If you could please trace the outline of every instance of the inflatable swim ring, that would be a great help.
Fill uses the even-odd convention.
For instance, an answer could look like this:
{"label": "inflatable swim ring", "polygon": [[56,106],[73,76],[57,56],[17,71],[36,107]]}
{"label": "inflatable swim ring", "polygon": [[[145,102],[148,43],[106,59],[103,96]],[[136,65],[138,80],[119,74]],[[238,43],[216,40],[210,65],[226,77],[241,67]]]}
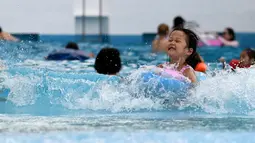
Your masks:
{"label": "inflatable swim ring", "polygon": [[190,88],[191,84],[191,81],[187,78],[178,72],[173,70],[167,69],[157,68],[153,67],[155,68],[151,68],[149,72],[146,72],[142,74],[142,79],[144,84],[145,84],[144,86],[148,87],[150,92],[154,92],[154,94],[159,94],[171,92],[178,93],[186,93],[188,88]]}
{"label": "inflatable swim ring", "polygon": [[143,81],[145,84],[152,85],[154,86],[157,93],[160,93],[161,91],[174,92],[180,92],[184,91],[184,92],[190,87],[190,83],[188,82],[183,81],[173,78],[169,78],[154,74],[153,72],[147,72],[142,75]]}
{"label": "inflatable swim ring", "polygon": [[195,72],[196,74],[197,80],[198,82],[206,80],[206,74],[201,72]]}
{"label": "inflatable swim ring", "polygon": [[[164,71],[160,74],[159,72],[155,72],[156,70],[153,71],[143,73],[142,76],[143,82],[148,85],[151,86],[151,85],[155,87],[154,90],[156,90],[157,93],[161,93],[162,91],[171,92],[185,93],[191,86],[191,81],[187,78],[176,71],[170,71],[162,70]],[[206,75],[204,73],[200,72],[195,72],[196,74],[197,80],[198,82],[202,81],[206,79]]]}
{"label": "inflatable swim ring", "polygon": [[221,46],[222,44],[222,42],[220,40],[216,39],[209,39],[211,40],[202,41],[204,42],[200,41],[198,44],[199,47],[204,46]]}
{"label": "inflatable swim ring", "polygon": [[0,101],[6,101],[8,96],[10,92],[10,89],[6,88],[2,88],[1,90],[0,88]]}
{"label": "inflatable swim ring", "polygon": [[222,46],[222,43],[220,39],[219,40],[215,34],[209,34],[203,33],[205,34],[200,34],[199,36],[201,40],[202,41],[199,41],[198,45],[199,47],[204,46]]}
{"label": "inflatable swim ring", "polygon": [[211,39],[207,41],[208,46],[221,46],[222,44],[222,42],[220,40],[216,39]]}

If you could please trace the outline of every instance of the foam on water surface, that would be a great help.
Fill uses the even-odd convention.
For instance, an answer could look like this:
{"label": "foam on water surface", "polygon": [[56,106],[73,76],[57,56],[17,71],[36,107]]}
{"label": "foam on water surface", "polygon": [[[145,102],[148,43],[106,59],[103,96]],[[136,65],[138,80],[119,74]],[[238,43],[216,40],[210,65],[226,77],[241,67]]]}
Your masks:
{"label": "foam on water surface", "polygon": [[[132,70],[130,74],[123,79],[117,77],[105,76],[93,73],[93,72],[86,73],[78,72],[68,72],[45,70],[46,69],[20,68],[16,67],[15,73],[2,73],[2,76],[5,80],[1,83],[4,87],[8,87],[11,91],[8,97],[8,103],[1,103],[9,108],[3,108],[1,109],[15,108],[20,106],[25,108],[29,106],[35,110],[41,111],[44,108],[51,108],[52,105],[66,110],[102,110],[113,112],[148,110],[180,110],[196,112],[205,112],[209,114],[213,113],[220,114],[243,114],[248,115],[254,111],[254,97],[253,90],[255,89],[253,77],[254,75],[253,70],[243,70],[242,72],[235,74],[232,73],[228,74],[220,73],[213,77],[208,76],[206,80],[201,81],[197,86],[190,90],[189,95],[186,99],[180,102],[172,102],[171,99],[179,94],[166,90],[162,90],[161,94],[154,92],[154,84],[145,85],[141,80],[141,76],[145,69],[136,70]],[[163,104],[165,99],[169,99],[168,104]],[[49,107],[42,107],[43,104],[49,105]],[[3,114],[6,111],[0,110]],[[247,79],[245,81],[241,79]]]}

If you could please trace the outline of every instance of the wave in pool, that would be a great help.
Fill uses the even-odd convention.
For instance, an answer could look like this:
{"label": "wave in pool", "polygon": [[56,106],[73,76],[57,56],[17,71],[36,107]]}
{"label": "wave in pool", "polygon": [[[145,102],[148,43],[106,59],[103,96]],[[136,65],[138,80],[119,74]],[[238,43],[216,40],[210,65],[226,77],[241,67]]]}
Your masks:
{"label": "wave in pool", "polygon": [[[190,90],[189,94],[185,100],[174,100],[179,96],[178,93],[162,90],[162,93],[155,93],[154,89],[155,85],[145,85],[141,79],[141,75],[144,71],[143,69],[135,70],[130,70],[128,75],[120,82],[113,80],[109,80],[105,76],[106,80],[97,80],[101,75],[90,72],[84,73],[80,71],[53,71],[49,68],[38,66],[40,67],[31,66],[18,65],[15,67],[11,67],[5,72],[0,73],[3,80],[2,86],[10,88],[10,93],[6,102],[1,103],[1,113],[18,113],[22,112],[29,113],[34,113],[38,112],[46,114],[68,113],[68,111],[82,111],[126,112],[149,111],[179,111],[194,112],[214,114],[243,114],[248,115],[253,114],[255,104],[254,95],[255,86],[254,85],[255,79],[251,78],[254,76],[253,69],[249,70],[243,70],[236,74],[231,74],[223,72],[219,72],[213,76],[208,76],[206,80],[199,83],[194,89]],[[75,66],[84,66],[84,64]]]}

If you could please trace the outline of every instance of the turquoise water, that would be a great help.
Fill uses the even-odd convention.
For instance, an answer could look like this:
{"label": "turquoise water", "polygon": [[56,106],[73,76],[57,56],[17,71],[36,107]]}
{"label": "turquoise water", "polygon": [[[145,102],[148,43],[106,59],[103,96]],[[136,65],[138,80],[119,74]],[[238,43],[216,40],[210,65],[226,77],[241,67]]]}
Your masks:
{"label": "turquoise water", "polygon": [[[0,42],[0,57],[6,69],[0,73],[1,87],[11,89],[7,99],[1,99],[0,106],[0,142],[69,142],[97,142],[101,143],[144,142],[157,143],[161,142],[186,143],[209,142],[254,142],[255,122],[254,110],[255,106],[254,94],[255,88],[254,69],[241,71],[237,74],[230,74],[217,70],[222,66],[216,62],[223,55],[227,60],[238,58],[242,49],[211,47],[202,47],[199,51],[211,68],[207,80],[203,81],[194,89],[190,91],[190,96],[185,100],[178,102],[172,99],[178,95],[167,91],[155,95],[155,92],[146,89],[139,79],[142,72],[141,65],[155,65],[164,62],[169,58],[164,54],[152,54],[150,45],[115,45],[120,50],[124,66],[120,74],[126,79],[119,83],[115,80],[99,80],[109,78],[96,74],[93,67],[94,59],[89,60],[83,63],[77,62],[49,62],[42,60],[51,50],[63,48],[66,43],[56,42],[42,42],[36,43],[32,42],[12,43]],[[99,50],[105,46],[112,46],[104,44],[79,43],[81,49],[97,54]],[[214,72],[214,77],[210,76]]]}

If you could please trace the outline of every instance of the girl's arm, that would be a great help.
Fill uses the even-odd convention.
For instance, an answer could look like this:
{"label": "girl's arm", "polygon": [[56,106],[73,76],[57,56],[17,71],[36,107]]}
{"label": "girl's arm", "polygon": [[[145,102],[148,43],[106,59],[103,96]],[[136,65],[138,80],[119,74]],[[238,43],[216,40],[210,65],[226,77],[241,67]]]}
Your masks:
{"label": "girl's arm", "polygon": [[156,67],[163,68],[163,64],[161,64]]}
{"label": "girl's arm", "polygon": [[10,34],[8,33],[4,33],[4,38],[7,40],[16,42],[19,41],[19,40]]}
{"label": "girl's arm", "polygon": [[223,69],[227,68],[226,67],[226,62],[224,57],[222,57],[218,60],[223,64]]}
{"label": "girl's arm", "polygon": [[217,38],[226,46],[238,47],[239,46],[239,42],[235,41],[228,41],[221,37]]}
{"label": "girl's arm", "polygon": [[185,76],[190,79],[192,83],[196,83],[197,81],[197,80],[194,70],[190,68],[187,69],[183,72],[184,76]]}

